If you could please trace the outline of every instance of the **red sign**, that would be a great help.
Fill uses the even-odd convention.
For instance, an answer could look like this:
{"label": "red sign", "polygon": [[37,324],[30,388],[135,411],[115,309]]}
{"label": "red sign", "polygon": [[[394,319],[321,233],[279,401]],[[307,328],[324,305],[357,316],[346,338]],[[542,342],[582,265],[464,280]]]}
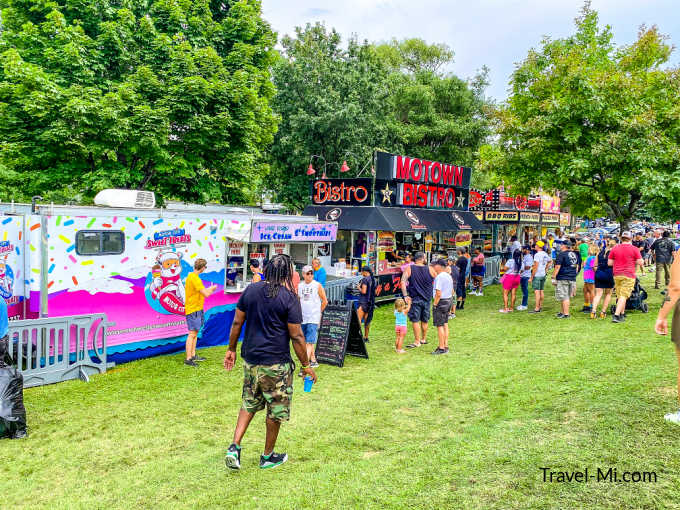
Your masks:
{"label": "red sign", "polygon": [[465,204],[465,195],[459,190],[449,187],[445,187],[423,184],[399,183],[399,192],[397,202],[400,205],[414,207],[427,207],[448,208],[452,209],[457,208],[463,208]]}
{"label": "red sign", "polygon": [[398,180],[436,184],[440,184],[448,186],[465,187],[469,182],[469,175],[466,183],[465,178],[466,168],[461,166],[451,165],[399,155],[394,157],[394,164],[391,177]]}

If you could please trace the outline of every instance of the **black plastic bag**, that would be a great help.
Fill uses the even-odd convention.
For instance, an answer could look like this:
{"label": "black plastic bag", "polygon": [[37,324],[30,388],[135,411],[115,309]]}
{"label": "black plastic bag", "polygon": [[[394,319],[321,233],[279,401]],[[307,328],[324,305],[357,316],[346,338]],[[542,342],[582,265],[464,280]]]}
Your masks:
{"label": "black plastic bag", "polygon": [[5,363],[7,356],[7,337],[0,339],[0,438],[12,438],[16,439],[25,437],[27,433],[26,418],[26,414],[23,399],[23,376],[15,367]]}

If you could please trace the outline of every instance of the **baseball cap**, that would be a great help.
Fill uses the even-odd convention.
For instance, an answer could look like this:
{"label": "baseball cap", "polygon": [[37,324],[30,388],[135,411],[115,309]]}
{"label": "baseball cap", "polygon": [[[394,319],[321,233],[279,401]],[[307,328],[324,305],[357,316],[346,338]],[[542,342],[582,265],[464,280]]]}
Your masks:
{"label": "baseball cap", "polygon": [[630,231],[625,231],[621,234],[621,238],[625,238],[630,240],[633,237]]}
{"label": "baseball cap", "polygon": [[567,239],[568,240],[564,240],[562,244],[568,248],[571,248],[572,246],[572,245],[571,241]]}
{"label": "baseball cap", "polygon": [[304,265],[302,269],[302,274],[306,274],[309,272],[313,272],[314,270],[312,266],[310,265]]}
{"label": "baseball cap", "polygon": [[536,244],[537,246],[542,248],[543,246],[544,248],[545,243],[542,241],[538,241]]}

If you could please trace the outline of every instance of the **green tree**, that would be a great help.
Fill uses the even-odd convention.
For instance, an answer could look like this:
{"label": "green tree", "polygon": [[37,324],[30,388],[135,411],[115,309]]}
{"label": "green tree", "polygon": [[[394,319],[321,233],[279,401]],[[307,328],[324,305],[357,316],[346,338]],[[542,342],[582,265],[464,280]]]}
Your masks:
{"label": "green tree", "polygon": [[371,160],[373,149],[386,145],[389,130],[386,124],[386,105],[389,94],[387,71],[371,45],[350,39],[345,50],[342,45],[341,36],[334,30],[327,31],[324,25],[319,23],[296,29],[295,37],[282,37],[282,55],[274,67],[274,81],[277,91],[272,105],[281,118],[278,132],[271,150],[272,170],[268,184],[275,193],[277,199],[299,210],[309,201],[309,178],[305,173],[313,154],[323,157],[312,161],[320,177],[326,160],[328,175],[339,176],[339,165],[346,159],[354,174]]}
{"label": "green tree", "polygon": [[[490,123],[485,110],[488,103],[483,94],[488,84],[488,71],[485,67],[469,82],[454,75],[446,73],[441,69],[453,62],[454,52],[444,44],[429,45],[421,39],[408,39],[378,46],[376,51],[391,68],[390,80],[391,86],[390,103],[391,117],[389,125],[394,146],[404,153],[434,160],[473,166],[481,144],[485,142],[490,134]],[[483,185],[492,180],[491,176],[476,168],[474,185]]]}
{"label": "green tree", "polygon": [[51,199],[88,201],[99,190],[110,187],[141,188],[157,191],[161,198],[240,203],[251,201],[263,174],[269,170],[261,152],[272,141],[277,121],[268,103],[274,92],[269,70],[275,56],[275,36],[260,16],[260,0],[105,0],[85,2],[78,0],[0,0],[4,25],[0,37],[0,151],[0,186],[4,198],[25,199],[37,193]]}
{"label": "green tree", "polygon": [[563,39],[544,39],[539,50],[531,50],[525,60],[518,65],[511,79],[512,92],[507,102],[497,112],[498,145],[504,155],[495,167],[518,192],[541,187],[545,190],[562,190],[574,213],[579,214],[601,210],[625,226],[644,202],[659,202],[658,197],[680,197],[679,147],[680,121],[678,70],[664,68],[673,50],[655,28],[642,27],[637,40],[632,45],[619,47],[613,45],[610,27],[599,28],[597,13],[586,3],[576,23],[576,34]]}

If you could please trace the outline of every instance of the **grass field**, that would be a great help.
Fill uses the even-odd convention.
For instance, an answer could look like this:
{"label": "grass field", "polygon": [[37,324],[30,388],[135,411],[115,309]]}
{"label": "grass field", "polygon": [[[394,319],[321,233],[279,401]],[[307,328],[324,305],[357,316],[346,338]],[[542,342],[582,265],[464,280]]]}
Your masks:
{"label": "grass field", "polygon": [[[223,461],[240,404],[242,371],[227,373],[221,368],[224,347],[200,351],[209,359],[197,370],[181,365],[182,354],[121,365],[87,384],[77,381],[25,390],[30,437],[24,441],[0,441],[1,508],[295,508],[324,509],[371,508],[677,508],[680,504],[678,427],[663,421],[663,414],[677,409],[675,384],[676,362],[670,339],[653,335],[653,322],[662,298],[648,277],[642,281],[650,292],[650,313],[631,312],[625,325],[590,319],[576,311],[570,320],[554,319],[557,308],[549,290],[543,315],[498,314],[500,286],[489,287],[485,297],[469,297],[465,308],[451,324],[451,355],[434,357],[429,354],[434,347],[434,331],[428,333],[430,344],[400,357],[393,352],[393,307],[384,305],[377,312],[367,360],[349,357],[344,368],[322,366],[312,393],[304,394],[298,378],[291,421],[283,425],[277,449],[289,452],[290,462],[274,470],[260,470],[257,466],[264,439],[263,415],[257,415],[243,443],[242,472],[228,472]],[[543,483],[541,466],[563,471],[609,469],[656,472],[657,483]],[[571,308],[581,309],[582,297]]]}

